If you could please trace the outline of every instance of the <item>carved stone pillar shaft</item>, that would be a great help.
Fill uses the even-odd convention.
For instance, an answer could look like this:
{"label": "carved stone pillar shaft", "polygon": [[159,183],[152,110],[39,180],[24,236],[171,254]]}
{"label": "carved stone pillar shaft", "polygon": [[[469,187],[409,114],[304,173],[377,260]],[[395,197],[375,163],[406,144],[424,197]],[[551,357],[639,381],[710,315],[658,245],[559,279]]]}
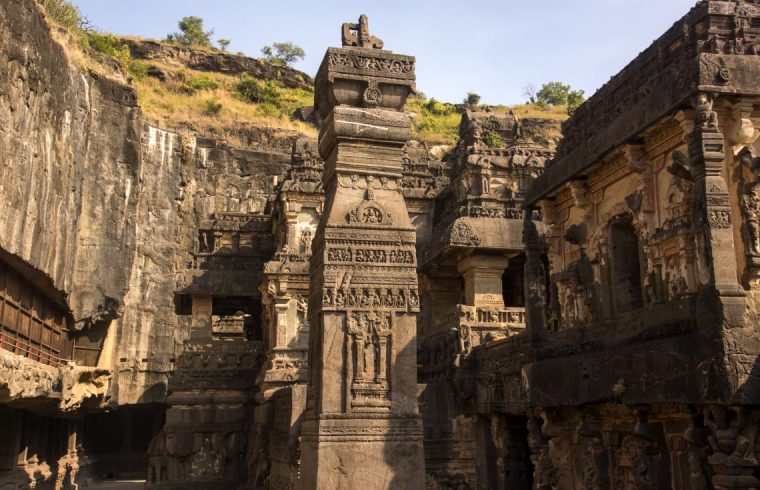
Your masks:
{"label": "carved stone pillar shaft", "polygon": [[487,306],[500,308],[504,306],[502,286],[502,277],[509,261],[505,256],[471,255],[458,263],[458,271],[464,276],[465,294],[465,301],[468,306]]}
{"label": "carved stone pillar shaft", "polygon": [[[314,238],[310,275],[310,317],[309,382],[302,438],[302,489],[357,488],[365,489],[424,488],[424,460],[422,448],[422,425],[417,406],[416,351],[416,319],[419,308],[415,247],[416,237],[401,191],[402,149],[410,135],[410,121],[402,109],[414,86],[414,58],[376,49],[380,40],[368,34],[366,16],[357,25],[344,28],[344,48],[329,48],[316,78],[315,105],[323,122],[319,138],[319,151],[325,162],[324,186],[326,191],[325,208]],[[361,30],[353,37],[352,28]]]}
{"label": "carved stone pillar shaft", "polygon": [[524,273],[525,295],[526,299],[525,318],[530,339],[532,344],[539,344],[548,339],[547,314],[547,276],[543,256],[546,248],[539,234],[536,224],[532,219],[532,212],[526,209],[524,218],[523,241],[526,248],[526,259]]}
{"label": "carved stone pillar shaft", "polygon": [[212,297],[203,295],[193,295],[192,300],[192,315],[191,338],[208,340],[212,338],[212,327],[211,323],[212,309]]}
{"label": "carved stone pillar shaft", "polygon": [[[737,303],[737,309],[730,308],[723,311],[728,321],[736,321],[740,319],[730,319],[732,309],[740,316],[742,308],[739,304],[744,302],[737,297],[743,296],[744,292],[737,280],[737,264],[732,225],[734,220],[731,209],[728,186],[722,174],[725,158],[725,139],[718,127],[717,115],[712,109],[712,103],[707,96],[701,96],[697,110],[697,115],[693,130],[686,135],[689,151],[689,162],[694,179],[692,217],[692,222],[695,229],[697,269],[697,287],[701,295],[708,297],[717,292],[723,304]],[[717,310],[709,299],[699,303],[705,306],[705,314],[697,316],[707,324],[716,324],[715,312]]]}

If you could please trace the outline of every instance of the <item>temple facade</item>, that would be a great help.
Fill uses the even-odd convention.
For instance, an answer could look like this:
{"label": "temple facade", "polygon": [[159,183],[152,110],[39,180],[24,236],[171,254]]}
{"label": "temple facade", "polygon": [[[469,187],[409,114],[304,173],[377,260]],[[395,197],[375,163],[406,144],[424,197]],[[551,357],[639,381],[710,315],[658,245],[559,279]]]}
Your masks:
{"label": "temple facade", "polygon": [[[11,84],[0,73],[0,90],[28,92],[29,111],[6,110],[0,96],[0,118],[20,127],[57,123],[54,142],[29,131],[12,140],[0,130],[0,185],[0,324],[0,487],[67,489],[105,478],[145,478],[147,488],[364,489],[760,489],[757,448],[760,394],[758,384],[760,260],[760,5],[751,1],[703,0],[569,117],[558,145],[546,138],[545,122],[486,106],[462,106],[458,144],[442,149],[411,138],[411,121],[403,106],[415,90],[416,58],[391,52],[370,32],[367,17],[343,26],[341,47],[329,48],[314,82],[318,140],[296,134],[254,135],[247,149],[141,124],[132,91],[114,82],[69,75],[54,60],[60,53],[31,0],[0,6],[1,54],[27,38],[3,19],[22,19],[30,28],[39,77],[26,76],[27,64],[7,63],[30,86]],[[71,107],[30,96],[52,79],[74,95],[87,83],[89,97],[75,103],[98,110],[71,113]],[[76,154],[84,167],[58,165]],[[71,127],[91,132],[88,144]],[[23,136],[36,151],[15,144]],[[110,138],[91,128],[110,127]]]}

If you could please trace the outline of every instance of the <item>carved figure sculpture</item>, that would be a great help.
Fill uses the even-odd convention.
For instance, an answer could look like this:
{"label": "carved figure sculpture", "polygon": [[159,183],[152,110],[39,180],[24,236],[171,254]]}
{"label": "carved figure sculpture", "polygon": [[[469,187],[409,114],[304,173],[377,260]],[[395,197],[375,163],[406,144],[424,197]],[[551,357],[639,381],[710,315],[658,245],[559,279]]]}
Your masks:
{"label": "carved figure sculpture", "polygon": [[744,408],[732,410],[734,416],[730,417],[729,410],[724,407],[716,407],[705,411],[706,422],[712,433],[707,439],[715,455],[732,456],[738,458],[754,459],[754,442],[757,430],[750,422]]}
{"label": "carved figure sculpture", "polygon": [[706,490],[710,488],[708,484],[708,472],[706,468],[706,461],[709,451],[706,440],[705,429],[701,424],[697,426],[697,417],[693,414],[690,418],[689,425],[684,432],[684,438],[689,445],[687,455],[690,473],[689,479],[691,484],[691,488],[695,490]]}
{"label": "carved figure sculpture", "polygon": [[697,100],[697,104],[696,108],[697,112],[697,122],[705,129],[718,130],[718,118],[717,114],[713,109],[713,102],[709,96],[705,94],[700,94]]}
{"label": "carved figure sculpture", "polygon": [[688,161],[688,157],[681,151],[674,151],[672,154],[672,163],[665,169],[671,174],[679,178],[684,179],[689,181],[693,181],[693,178]]}
{"label": "carved figure sculpture", "polygon": [[740,164],[750,170],[753,176],[753,180],[744,184],[740,198],[740,205],[744,219],[744,225],[745,241],[748,255],[760,255],[760,175],[758,172],[760,165],[760,159],[754,157],[754,153],[751,148],[745,147],[739,154],[739,158]]}

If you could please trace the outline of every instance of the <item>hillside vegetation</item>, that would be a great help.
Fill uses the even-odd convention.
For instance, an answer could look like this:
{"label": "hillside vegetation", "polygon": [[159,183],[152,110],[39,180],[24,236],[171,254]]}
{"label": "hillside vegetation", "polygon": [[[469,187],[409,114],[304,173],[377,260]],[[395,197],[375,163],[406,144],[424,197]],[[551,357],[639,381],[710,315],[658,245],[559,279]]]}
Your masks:
{"label": "hillside vegetation", "polygon": [[[439,144],[456,144],[459,138],[459,129],[462,113],[464,106],[440,102],[432,98],[416,97],[409,98],[406,108],[413,116],[413,138]],[[560,137],[559,127],[558,123],[568,118],[567,106],[563,105],[556,106],[535,104],[526,104],[514,106],[490,106],[491,111],[495,113],[505,113],[511,110],[521,119],[537,119],[551,121],[555,124],[547,124],[544,136],[545,140],[553,140]]]}
{"label": "hillside vegetation", "polygon": [[[149,120],[166,127],[191,129],[195,131],[220,135],[243,125],[297,130],[307,135],[316,137],[317,132],[315,126],[293,119],[296,109],[313,104],[313,92],[299,88],[288,88],[275,81],[256,80],[246,75],[236,76],[195,70],[139,61],[130,66],[131,82],[138,94],[138,100],[145,116]],[[161,79],[147,73],[160,73]]]}
{"label": "hillside vegetation", "polygon": [[[223,137],[244,126],[250,126],[298,131],[308,136],[316,137],[317,131],[313,124],[301,121],[296,116],[297,109],[313,105],[313,90],[307,86],[288,86],[277,80],[253,77],[246,73],[236,74],[194,69],[175,63],[168,63],[153,59],[134,59],[127,39],[134,45],[135,38],[125,38],[89,29],[87,19],[67,0],[38,0],[51,23],[59,28],[54,30],[57,38],[64,45],[71,60],[90,71],[120,80],[133,86],[137,93],[139,103],[147,120],[167,128],[192,130],[200,133]],[[412,96],[405,109],[413,116],[413,138],[436,144],[453,145],[458,141],[461,116],[464,107],[421,96]],[[492,105],[491,110],[498,113],[513,110],[518,117],[561,121],[567,118],[567,107],[563,105],[527,104],[512,107]],[[195,50],[242,58],[207,45],[190,47]],[[546,140],[559,139],[558,124],[548,124]],[[242,57],[248,61],[254,61],[259,65],[272,63],[267,59],[254,60]],[[164,46],[172,43],[158,42]]]}

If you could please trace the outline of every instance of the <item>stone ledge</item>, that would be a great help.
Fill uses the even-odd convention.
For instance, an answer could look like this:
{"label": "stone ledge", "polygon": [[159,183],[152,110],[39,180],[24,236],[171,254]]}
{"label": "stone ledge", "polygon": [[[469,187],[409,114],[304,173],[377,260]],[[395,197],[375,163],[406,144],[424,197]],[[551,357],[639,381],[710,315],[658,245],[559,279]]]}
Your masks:
{"label": "stone ledge", "polygon": [[79,366],[72,363],[61,367],[53,367],[4,350],[0,350],[0,399],[4,403],[23,400],[38,400],[43,404],[53,402],[57,404],[59,409],[65,412],[77,410],[85,404],[103,406],[109,399],[108,393],[112,376],[110,370]]}

